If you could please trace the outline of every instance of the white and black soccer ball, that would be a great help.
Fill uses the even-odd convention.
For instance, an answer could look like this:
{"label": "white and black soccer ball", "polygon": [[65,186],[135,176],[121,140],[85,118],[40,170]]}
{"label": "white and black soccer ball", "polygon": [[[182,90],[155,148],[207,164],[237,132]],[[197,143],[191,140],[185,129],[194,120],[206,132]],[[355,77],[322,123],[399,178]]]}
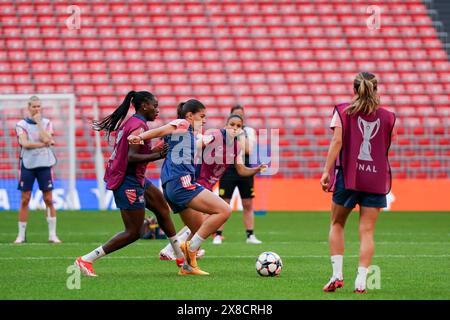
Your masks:
{"label": "white and black soccer ball", "polygon": [[256,269],[257,273],[261,276],[267,277],[271,277],[279,275],[282,269],[283,265],[282,261],[279,255],[273,252],[262,252],[258,257],[256,261]]}

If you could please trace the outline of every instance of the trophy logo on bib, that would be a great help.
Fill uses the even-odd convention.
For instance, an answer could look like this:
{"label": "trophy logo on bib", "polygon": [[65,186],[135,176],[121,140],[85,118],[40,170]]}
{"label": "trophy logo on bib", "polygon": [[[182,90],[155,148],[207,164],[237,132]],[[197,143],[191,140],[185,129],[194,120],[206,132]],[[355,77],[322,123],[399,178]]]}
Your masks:
{"label": "trophy logo on bib", "polygon": [[377,121],[369,122],[364,120],[360,117],[358,117],[358,128],[360,129],[363,139],[361,144],[359,153],[358,158],[360,160],[369,161],[373,161],[373,158],[371,156],[371,147],[370,140],[376,135],[379,130],[380,126],[380,119],[375,120]]}

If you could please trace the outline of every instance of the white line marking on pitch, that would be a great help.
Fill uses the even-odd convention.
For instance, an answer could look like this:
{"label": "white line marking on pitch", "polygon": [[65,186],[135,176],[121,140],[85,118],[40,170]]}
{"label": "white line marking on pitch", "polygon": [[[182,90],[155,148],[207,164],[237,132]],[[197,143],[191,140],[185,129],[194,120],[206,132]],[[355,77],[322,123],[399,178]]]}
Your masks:
{"label": "white line marking on pitch", "polygon": [[[440,241],[429,241],[431,242],[423,241],[419,242],[401,241],[384,241],[376,242],[377,245],[390,245],[394,244],[411,245],[421,245],[425,244],[434,245],[443,245],[447,243],[446,240]],[[35,246],[48,246],[53,244],[46,242],[28,242],[24,244],[0,243],[0,246],[12,246],[16,247]],[[64,242],[58,246],[98,246],[103,242],[101,241],[97,242]],[[303,243],[304,241],[300,241],[284,242],[275,241],[273,242],[267,242],[267,244],[274,245],[281,244],[286,245],[291,244]],[[133,244],[133,246],[151,246],[155,245],[155,242],[148,243],[144,242],[138,242]],[[312,244],[328,245],[328,241],[305,241],[306,242]],[[227,242],[227,245],[241,245],[241,242]],[[359,244],[359,241],[346,241],[347,244]],[[158,244],[162,245],[166,244],[166,242],[162,241]]]}
{"label": "white line marking on pitch", "polygon": [[[21,256],[17,257],[0,257],[0,260],[67,260],[76,259],[76,257],[44,257],[46,256],[38,257],[26,257]],[[450,258],[450,255],[445,254],[443,255],[378,255],[373,258]],[[154,259],[158,259],[158,257],[142,256],[120,256],[116,257],[112,256],[108,256],[107,259],[124,260]],[[330,257],[327,255],[292,255],[290,256],[283,256],[283,258],[319,258],[324,259]],[[205,258],[219,259],[228,258],[234,258],[243,259],[256,258],[252,255],[242,256],[213,256],[205,256]],[[349,255],[345,257],[355,258],[359,256],[358,255]]]}

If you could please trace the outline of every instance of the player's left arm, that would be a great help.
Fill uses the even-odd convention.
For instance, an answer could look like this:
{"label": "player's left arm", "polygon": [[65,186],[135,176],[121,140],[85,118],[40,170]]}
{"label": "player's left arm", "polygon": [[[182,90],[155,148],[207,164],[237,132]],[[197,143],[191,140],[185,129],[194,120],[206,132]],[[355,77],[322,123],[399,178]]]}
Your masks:
{"label": "player's left arm", "polygon": [[263,164],[258,166],[259,167],[252,167],[254,168],[246,167],[244,164],[240,163],[235,163],[235,167],[239,175],[244,177],[248,177],[256,175],[256,174],[264,171],[267,169],[267,165]]}
{"label": "player's left arm", "polygon": [[48,146],[52,145],[55,143],[52,136],[53,129],[50,121],[44,126],[42,119],[39,113],[33,117],[33,119],[36,123],[39,131],[39,136],[40,140]]}
{"label": "player's left arm", "polygon": [[[150,151],[150,153],[141,153],[140,146],[144,144],[143,140],[140,144],[129,144],[128,153],[128,162],[132,163],[145,162],[150,162],[162,159],[166,156],[169,149],[169,145],[163,141],[159,141]],[[138,136],[144,132],[144,128],[138,128],[132,132],[129,136]]]}
{"label": "player's left arm", "polygon": [[166,156],[169,148],[169,144],[164,144],[161,149],[161,151],[153,151],[149,154],[144,154],[140,153],[140,145],[131,144],[129,145],[128,154],[128,161],[129,163],[150,162],[162,159]]}
{"label": "player's left arm", "polygon": [[161,140],[151,149],[151,153],[159,153],[163,152],[163,153],[167,154],[168,149],[169,147],[168,143],[165,143],[164,140]]}
{"label": "player's left arm", "polygon": [[238,146],[237,154],[234,161],[234,165],[238,174],[244,177],[248,177],[256,175],[256,174],[264,171],[267,169],[267,165],[263,164],[258,166],[259,167],[249,167],[245,166],[244,161],[244,150],[242,147],[241,149],[239,145]]}

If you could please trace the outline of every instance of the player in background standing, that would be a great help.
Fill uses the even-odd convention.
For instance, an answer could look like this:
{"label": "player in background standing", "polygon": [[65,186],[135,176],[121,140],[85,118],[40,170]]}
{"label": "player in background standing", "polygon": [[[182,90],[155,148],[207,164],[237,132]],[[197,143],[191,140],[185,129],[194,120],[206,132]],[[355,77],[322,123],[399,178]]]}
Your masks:
{"label": "player in background standing", "polygon": [[55,143],[52,137],[53,131],[52,124],[50,120],[42,116],[41,111],[41,100],[36,96],[31,96],[28,102],[28,110],[29,116],[19,121],[16,125],[16,131],[20,148],[20,175],[18,188],[21,192],[21,199],[19,212],[18,235],[14,243],[19,244],[26,242],[26,230],[29,210],[28,206],[30,201],[32,188],[35,180],[38,180],[39,188],[43,193],[43,197],[46,208],[46,215],[48,224],[49,242],[54,243],[61,243],[56,234],[56,211],[53,204],[52,191],[54,187],[52,175],[52,168],[56,163],[56,158],[51,148]]}
{"label": "player in background standing", "polygon": [[[219,196],[224,199],[227,203],[230,203],[234,191],[237,186],[242,200],[243,212],[243,220],[246,231],[247,240],[245,241],[249,244],[261,244],[262,242],[254,235],[254,219],[253,198],[255,197],[254,186],[254,176],[245,177],[238,174],[235,166],[229,166],[220,180],[219,185]],[[255,129],[244,125],[243,129],[243,133],[238,139],[244,144],[245,166],[250,166],[250,155],[255,151],[257,138]],[[215,233],[213,240],[213,244],[221,244],[223,240],[223,232],[224,226],[222,225]],[[238,115],[245,120],[243,106],[237,105],[232,108],[230,114],[234,114]]]}
{"label": "player in background standing", "polygon": [[[191,99],[178,105],[177,110],[177,119],[163,126],[147,131],[135,136],[129,136],[128,140],[133,144],[140,143],[145,140],[160,137],[164,137],[165,142],[169,144],[169,150],[162,167],[161,178],[164,195],[174,213],[179,213],[183,221],[192,232],[190,239],[180,245],[186,258],[179,271],[179,275],[209,275],[198,267],[196,256],[201,244],[221,225],[227,220],[231,213],[231,209],[229,205],[216,195],[197,183],[195,179],[195,153],[196,147],[195,136],[201,129],[205,122],[206,108],[199,100]],[[207,219],[202,218],[204,212],[210,215]]]}
{"label": "player in background standing", "polygon": [[329,239],[330,251],[333,274],[330,280],[322,289],[326,292],[333,292],[344,285],[343,275],[344,229],[347,218],[357,203],[360,207],[359,232],[360,244],[359,265],[355,282],[355,293],[366,293],[366,281],[367,271],[374,253],[374,230],[380,209],[386,207],[386,194],[391,190],[391,172],[388,159],[388,155],[395,122],[395,114],[379,106],[380,100],[377,91],[377,78],[372,73],[362,72],[357,75],[353,83],[354,91],[354,97],[351,103],[340,104],[335,107],[331,127],[334,131],[333,137],[331,141],[325,166],[320,182],[324,191],[333,191]]}
{"label": "player in background standing", "polygon": [[[96,276],[92,264],[98,259],[124,247],[134,242],[140,238],[145,215],[145,208],[144,193],[154,193],[147,196],[149,200],[147,204],[155,214],[161,227],[169,238],[178,259],[183,257],[176,235],[175,228],[171,219],[167,204],[164,200],[159,189],[151,185],[150,181],[144,177],[148,162],[164,158],[168,150],[168,146],[151,150],[150,140],[136,145],[129,145],[127,138],[131,135],[135,135],[148,130],[147,121],[154,121],[159,114],[158,101],[154,95],[146,91],[130,91],[122,103],[113,113],[102,120],[93,122],[93,130],[106,130],[109,136],[111,132],[117,132],[114,149],[107,166],[104,179],[106,183],[106,188],[113,191],[115,202],[120,210],[125,230],[117,234],[105,244],[85,255],[76,259],[75,263],[86,276]],[[123,123],[132,104],[136,113]]]}

